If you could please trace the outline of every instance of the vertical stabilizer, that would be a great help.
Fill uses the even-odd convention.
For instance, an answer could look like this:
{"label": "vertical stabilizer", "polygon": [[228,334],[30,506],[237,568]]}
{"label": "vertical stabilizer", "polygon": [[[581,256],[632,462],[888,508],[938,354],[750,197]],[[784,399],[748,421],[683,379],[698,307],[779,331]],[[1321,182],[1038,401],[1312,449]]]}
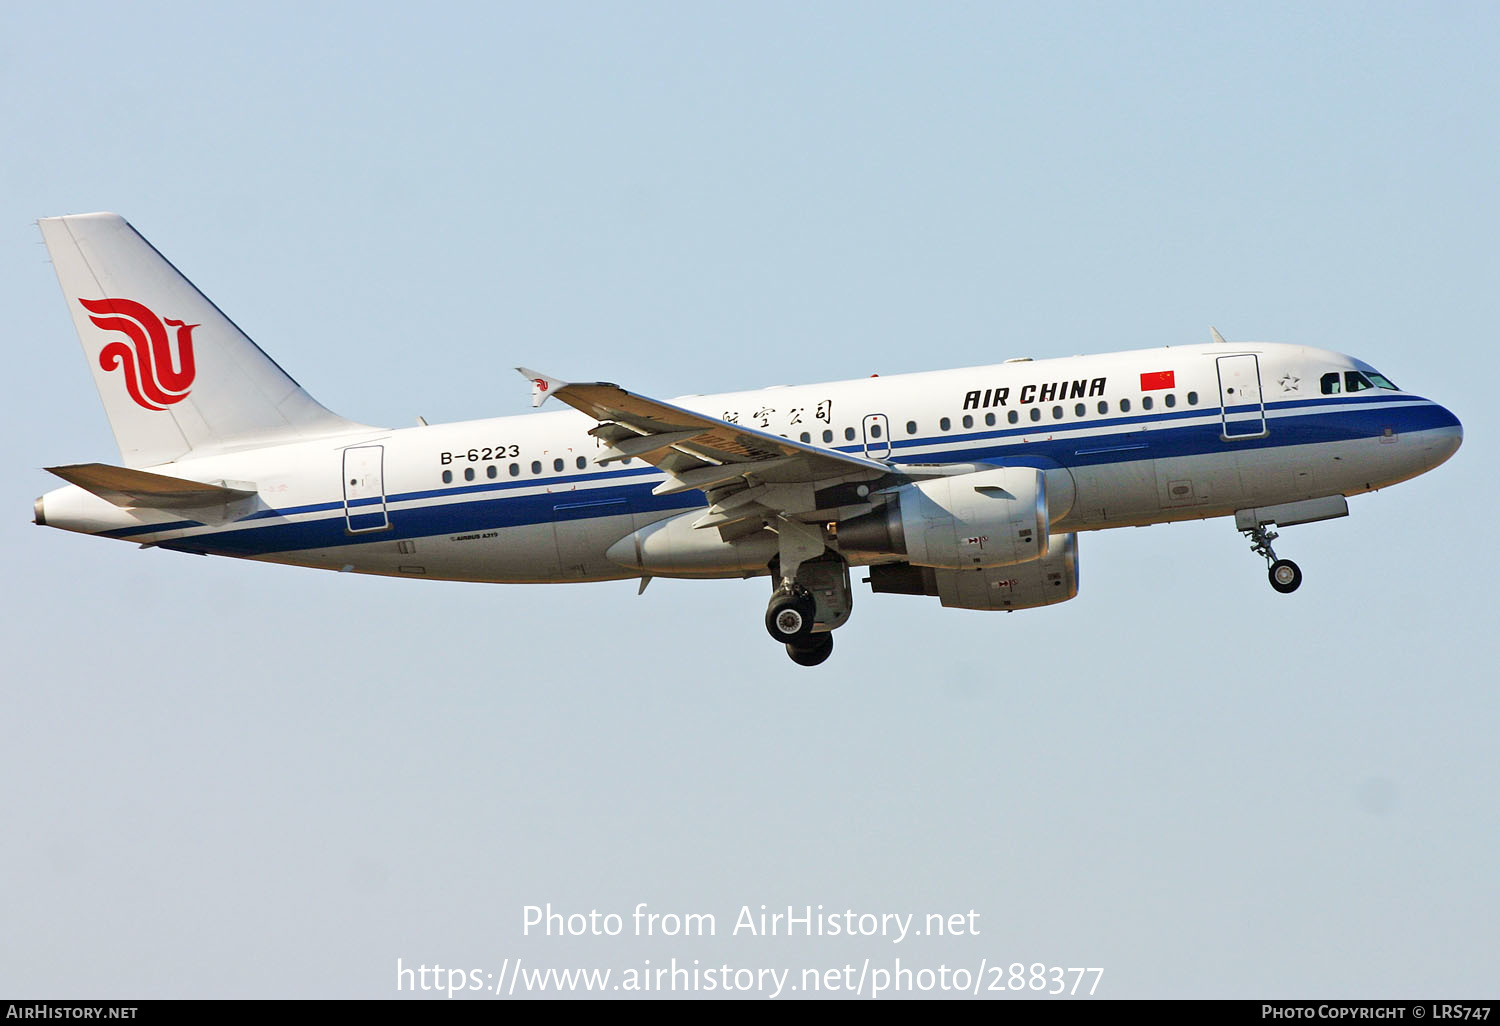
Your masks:
{"label": "vertical stabilizer", "polygon": [[332,414],[310,396],[121,217],[108,212],[45,218],[38,222],[126,467],[145,467],[184,457],[298,440],[359,429],[360,425]]}

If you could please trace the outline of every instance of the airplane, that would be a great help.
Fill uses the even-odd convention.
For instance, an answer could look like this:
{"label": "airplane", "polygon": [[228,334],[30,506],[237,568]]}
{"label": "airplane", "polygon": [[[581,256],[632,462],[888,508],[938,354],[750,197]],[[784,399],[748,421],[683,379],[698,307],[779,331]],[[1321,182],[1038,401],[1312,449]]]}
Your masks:
{"label": "airplane", "polygon": [[1303,572],[1272,549],[1279,528],[1346,516],[1347,498],[1413,478],[1446,462],[1462,444],[1461,422],[1442,405],[1400,388],[1364,361],[1328,350],[1293,344],[1211,342],[1060,359],[1011,358],[995,365],[657,400],[605,382],[572,382],[525,368],[534,407],[551,398],[569,409],[441,425],[383,428],[347,420],[322,407],[120,216],[95,212],[38,221],[120,451],[120,464],[88,463],[45,468],[68,484],[35,500],[35,524],[160,548],[348,572],[430,580],[539,583],[652,578],[770,578],[765,629],[799,666],[822,664],[852,609],[851,567],[866,567],[872,593],[936,597],[943,607],[1011,611],[1066,602],[1079,592],[1078,536],[1085,531],[1232,516],[1279,593],[1296,591]]}

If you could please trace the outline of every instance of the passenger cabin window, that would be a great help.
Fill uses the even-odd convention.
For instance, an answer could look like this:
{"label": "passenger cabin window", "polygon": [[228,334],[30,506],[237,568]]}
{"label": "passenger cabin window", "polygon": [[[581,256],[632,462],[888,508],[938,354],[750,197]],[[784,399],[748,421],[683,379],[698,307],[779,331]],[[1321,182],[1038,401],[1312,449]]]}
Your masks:
{"label": "passenger cabin window", "polygon": [[914,421],[908,421],[906,424],[906,431],[908,435],[914,435],[917,431],[917,423]]}
{"label": "passenger cabin window", "polygon": [[1086,407],[1084,403],[1075,404],[1075,416],[1082,418],[1086,415]]}
{"label": "passenger cabin window", "polygon": [[973,417],[969,415],[965,415],[962,419],[962,424],[965,429],[971,429],[974,425]]}
{"label": "passenger cabin window", "polygon": [[1121,412],[1126,413],[1130,411],[1131,405],[1129,399],[1121,399],[1119,406]]}
{"label": "passenger cabin window", "polygon": [[1176,397],[1174,393],[1167,393],[1164,398],[1165,405],[1169,408],[1175,407],[1176,403]]}
{"label": "passenger cabin window", "polygon": [[576,469],[583,470],[587,468],[587,459],[581,456],[576,458]]}
{"label": "passenger cabin window", "polygon": [[1196,406],[1198,402],[1198,395],[1194,390],[1187,393],[1186,399],[1189,406]]}
{"label": "passenger cabin window", "polygon": [[1149,396],[1143,396],[1142,403],[1142,407],[1144,410],[1148,410],[1152,409],[1154,404],[1153,397]]}
{"label": "passenger cabin window", "polygon": [[1007,414],[1008,423],[1012,424],[1016,424],[1019,419],[1018,411],[1012,410]]}
{"label": "passenger cabin window", "polygon": [[951,419],[946,417],[940,418],[940,430],[946,432],[950,430],[951,426]]}
{"label": "passenger cabin window", "polygon": [[834,436],[832,430],[824,430],[822,433],[822,439],[824,443],[832,443]]}
{"label": "passenger cabin window", "polygon": [[1041,410],[1037,407],[1033,407],[1030,411],[1030,419],[1034,422],[1041,420]]}
{"label": "passenger cabin window", "polygon": [[508,472],[511,477],[515,477],[519,475],[520,471],[520,466],[516,463],[511,463],[508,468]]}
{"label": "passenger cabin window", "polygon": [[495,479],[498,475],[498,468],[494,465],[487,466],[486,474],[489,479]]}
{"label": "passenger cabin window", "polygon": [[531,464],[531,474],[540,474],[542,471],[542,464],[538,461],[533,461]]}
{"label": "passenger cabin window", "polygon": [[992,427],[996,425],[996,417],[994,413],[987,413],[985,416],[985,425]]}
{"label": "passenger cabin window", "polygon": [[1060,406],[1054,406],[1052,409],[1052,415],[1053,419],[1062,419],[1063,415],[1063,408]]}
{"label": "passenger cabin window", "polygon": [[845,436],[846,440],[851,441],[855,440],[856,433],[854,428],[850,427],[845,429]]}
{"label": "passenger cabin window", "polygon": [[560,472],[564,470],[565,464],[562,458],[556,458],[553,462],[553,468],[555,472]]}
{"label": "passenger cabin window", "polygon": [[442,473],[442,480],[444,484],[452,483],[453,477],[451,470],[444,470]]}
{"label": "passenger cabin window", "polygon": [[1107,401],[1100,401],[1097,405],[1098,414],[1104,415],[1109,412],[1109,406]]}
{"label": "passenger cabin window", "polygon": [[880,438],[882,434],[882,430],[879,423],[872,423],[869,427],[869,433],[871,438]]}
{"label": "passenger cabin window", "polygon": [[466,481],[473,481],[475,478],[475,472],[473,468],[466,468],[464,472],[464,477]]}
{"label": "passenger cabin window", "polygon": [[802,432],[799,437],[800,441],[804,443],[811,443],[811,437],[810,433],[806,432]]}

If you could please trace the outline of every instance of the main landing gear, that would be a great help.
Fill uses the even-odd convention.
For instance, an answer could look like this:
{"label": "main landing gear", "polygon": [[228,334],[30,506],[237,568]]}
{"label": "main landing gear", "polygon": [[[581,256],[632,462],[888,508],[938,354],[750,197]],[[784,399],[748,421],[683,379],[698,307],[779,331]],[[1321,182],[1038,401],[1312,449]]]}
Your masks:
{"label": "main landing gear", "polygon": [[[788,656],[800,666],[816,666],[828,659],[833,649],[833,631],[845,623],[851,613],[852,601],[848,563],[837,554],[826,550],[818,530],[783,522],[780,526],[782,551],[769,567],[774,589],[767,607],[764,624],[772,638],[785,646]],[[806,543],[799,553],[793,544],[799,537]]]}
{"label": "main landing gear", "polygon": [[833,648],[833,636],[830,631],[814,632],[818,611],[816,596],[804,586],[794,585],[789,589],[783,586],[773,593],[767,609],[765,621],[768,632],[773,639],[784,644],[788,655],[797,664],[808,667],[819,665],[831,655]]}
{"label": "main landing gear", "polygon": [[789,657],[798,664],[804,666],[815,666],[821,664],[831,655],[834,645],[834,639],[832,633],[821,633],[812,636],[805,646],[789,644],[786,647]]}
{"label": "main landing gear", "polygon": [[806,588],[794,586],[790,589],[782,588],[774,592],[769,602],[765,618],[767,630],[776,641],[789,645],[801,645],[811,636],[815,622],[816,604],[814,597]]}
{"label": "main landing gear", "polygon": [[1279,536],[1276,532],[1267,530],[1263,524],[1240,531],[1252,542],[1252,551],[1265,558],[1268,564],[1268,576],[1271,586],[1279,593],[1288,594],[1297,590],[1302,581],[1302,572],[1294,561],[1277,558],[1271,543]]}

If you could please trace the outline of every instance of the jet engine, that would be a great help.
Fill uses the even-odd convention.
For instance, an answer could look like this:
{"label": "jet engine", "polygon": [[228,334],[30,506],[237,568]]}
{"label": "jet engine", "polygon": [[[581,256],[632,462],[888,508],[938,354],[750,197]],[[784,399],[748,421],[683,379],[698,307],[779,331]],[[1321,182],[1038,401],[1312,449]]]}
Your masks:
{"label": "jet engine", "polygon": [[899,488],[883,508],[836,526],[836,541],[839,551],[851,562],[879,562],[894,555],[911,565],[952,570],[969,570],[1013,565],[1042,558],[1048,553],[1049,519],[1044,472],[1026,467],[1004,467],[916,482]]}
{"label": "jet engine", "polygon": [[1008,567],[971,570],[947,570],[897,563],[872,566],[867,580],[874,592],[938,596],[943,606],[983,610],[1013,610],[1055,604],[1075,597],[1078,590],[1077,535],[1071,534],[1050,536],[1047,555],[1041,559]]}

